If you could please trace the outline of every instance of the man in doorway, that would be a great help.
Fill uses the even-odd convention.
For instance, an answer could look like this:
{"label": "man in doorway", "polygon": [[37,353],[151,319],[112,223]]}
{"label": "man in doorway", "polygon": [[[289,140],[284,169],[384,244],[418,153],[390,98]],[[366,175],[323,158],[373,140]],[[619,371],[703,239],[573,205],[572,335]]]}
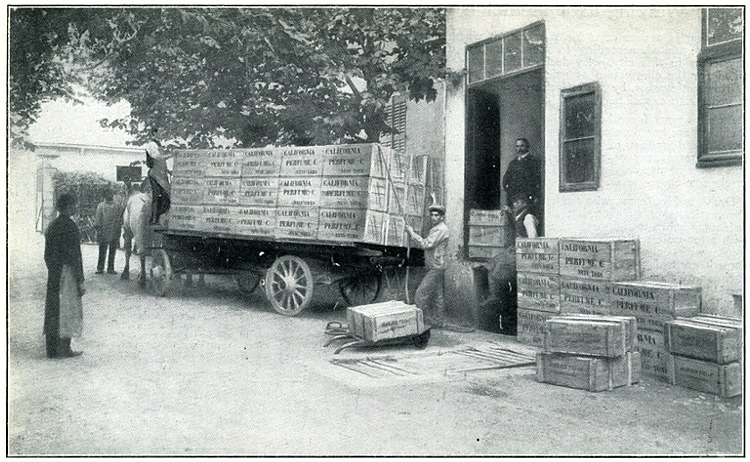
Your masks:
{"label": "man in doorway", "polygon": [[116,252],[118,247],[120,235],[121,225],[118,215],[120,214],[119,209],[113,201],[113,192],[109,189],[104,192],[104,199],[98,205],[95,214],[95,225],[97,232],[97,240],[99,248],[98,260],[96,274],[102,274],[104,269],[105,260],[107,260],[107,274],[117,274],[114,268]]}
{"label": "man in doorway", "polygon": [[170,195],[170,189],[169,172],[166,162],[171,156],[161,154],[159,144],[156,138],[157,129],[152,129],[152,139],[146,145],[146,164],[149,169],[148,176],[151,188],[152,200],[151,216],[148,224],[158,224],[160,216],[169,210],[171,204]]}
{"label": "man in doorway", "polygon": [[424,252],[427,271],[416,292],[415,305],[423,311],[426,323],[435,328],[442,328],[459,332],[471,332],[473,329],[455,325],[446,322],[444,299],[444,282],[447,265],[446,259],[449,239],[449,230],[444,222],[445,216],[445,207],[436,204],[429,207],[430,218],[432,226],[427,237],[424,238],[417,234],[411,226],[406,225],[406,230],[410,236]]}
{"label": "man in doorway", "polygon": [[532,155],[529,151],[530,146],[528,140],[524,138],[517,138],[515,145],[515,149],[517,156],[510,162],[506,171],[502,179],[502,185],[506,195],[507,206],[512,207],[512,201],[518,194],[522,194],[532,197],[534,202],[539,201],[542,187],[541,182],[541,164],[538,158]]}

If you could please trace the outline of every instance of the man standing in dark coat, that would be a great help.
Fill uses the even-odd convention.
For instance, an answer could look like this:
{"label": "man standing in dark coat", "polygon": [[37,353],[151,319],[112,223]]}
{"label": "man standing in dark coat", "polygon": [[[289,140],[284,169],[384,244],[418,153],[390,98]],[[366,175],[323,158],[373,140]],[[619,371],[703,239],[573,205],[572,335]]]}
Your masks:
{"label": "man standing in dark coat", "polygon": [[502,186],[506,193],[506,201],[508,206],[512,207],[512,200],[520,194],[532,197],[533,203],[540,200],[541,190],[541,163],[536,157],[529,153],[529,142],[524,138],[520,138],[516,140],[515,148],[517,155],[509,164],[502,180]]}
{"label": "man standing in dark coat", "polygon": [[76,204],[74,196],[62,193],[57,200],[58,217],[50,223],[45,236],[45,262],[48,269],[48,276],[45,308],[44,331],[46,339],[46,350],[48,358],[63,358],[79,356],[81,352],[71,351],[71,338],[80,336],[82,329],[82,296],[85,292],[79,229],[70,217],[75,213]]}

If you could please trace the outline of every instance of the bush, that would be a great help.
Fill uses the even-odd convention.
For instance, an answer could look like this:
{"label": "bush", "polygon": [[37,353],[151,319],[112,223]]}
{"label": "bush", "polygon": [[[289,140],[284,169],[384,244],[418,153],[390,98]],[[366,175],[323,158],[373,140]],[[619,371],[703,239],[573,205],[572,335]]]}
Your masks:
{"label": "bush", "polygon": [[97,174],[89,172],[63,172],[59,171],[54,173],[53,178],[53,182],[56,198],[65,193],[73,194],[77,198],[78,206],[78,214],[82,217],[93,217],[95,213],[97,205],[102,199],[105,192],[108,191],[115,193],[121,190],[123,186],[110,181]]}

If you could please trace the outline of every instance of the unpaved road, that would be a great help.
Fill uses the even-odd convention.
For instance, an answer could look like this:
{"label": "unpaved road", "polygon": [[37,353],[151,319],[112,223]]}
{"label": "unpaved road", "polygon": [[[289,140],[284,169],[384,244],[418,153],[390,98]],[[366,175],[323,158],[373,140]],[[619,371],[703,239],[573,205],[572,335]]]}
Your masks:
{"label": "unpaved road", "polygon": [[[596,393],[536,383],[533,366],[448,375],[433,355],[488,342],[521,352],[530,351],[510,337],[481,332],[462,334],[435,331],[426,350],[409,347],[345,351],[334,357],[332,347],[324,348],[326,321],[344,320],[344,308],[332,309],[339,297],[333,291],[318,294],[315,308],[290,319],[273,312],[257,290],[250,298],[241,296],[231,281],[209,276],[206,289],[178,287],[168,298],[157,298],[140,290],[134,281],[124,282],[116,276],[94,276],[96,247],[83,246],[88,293],[84,298],[84,336],[72,344],[85,352],[82,357],[63,360],[46,360],[41,332],[46,274],[42,261],[43,238],[32,232],[11,243],[8,315],[8,455],[571,455],[692,455],[743,454],[743,411],[741,398],[728,400],[669,385],[647,377],[639,385]],[[331,358],[364,359],[386,357],[410,358],[413,364],[425,364],[424,373],[373,377],[331,364]],[[123,266],[120,252],[116,268]]]}

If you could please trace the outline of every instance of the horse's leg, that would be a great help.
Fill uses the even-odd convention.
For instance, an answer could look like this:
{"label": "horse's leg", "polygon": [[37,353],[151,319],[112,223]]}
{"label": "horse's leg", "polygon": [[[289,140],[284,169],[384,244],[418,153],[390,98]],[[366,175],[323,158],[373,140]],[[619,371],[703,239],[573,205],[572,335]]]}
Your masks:
{"label": "horse's leg", "polygon": [[124,243],[125,257],[125,265],[122,272],[121,277],[122,280],[129,280],[129,263],[132,252],[132,247],[130,239],[126,238]]}
{"label": "horse's leg", "polygon": [[202,289],[206,287],[205,278],[205,273],[199,273],[199,278],[197,284],[198,287]]}

